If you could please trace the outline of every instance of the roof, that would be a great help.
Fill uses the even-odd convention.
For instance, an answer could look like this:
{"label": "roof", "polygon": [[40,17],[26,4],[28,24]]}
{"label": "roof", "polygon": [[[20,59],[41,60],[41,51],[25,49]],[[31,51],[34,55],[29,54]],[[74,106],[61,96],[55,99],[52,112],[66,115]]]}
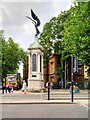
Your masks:
{"label": "roof", "polygon": [[33,43],[31,44],[30,45],[28,49],[30,50],[31,49],[39,49],[43,50],[43,47],[39,44],[38,39],[36,36],[35,39]]}

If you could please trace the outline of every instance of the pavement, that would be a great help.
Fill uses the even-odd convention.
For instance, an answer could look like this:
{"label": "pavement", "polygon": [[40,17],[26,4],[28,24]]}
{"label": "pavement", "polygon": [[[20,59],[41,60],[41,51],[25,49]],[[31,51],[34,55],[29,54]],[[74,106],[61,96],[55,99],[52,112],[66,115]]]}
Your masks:
{"label": "pavement", "polygon": [[[0,91],[0,96],[1,100],[0,98],[0,104],[75,104],[80,103],[78,104],[83,104],[83,102],[87,102],[85,103],[88,104],[88,98],[82,98],[81,100],[80,96],[78,99],[74,99],[72,103],[72,100],[70,99],[61,99],[55,100],[57,99],[52,100],[52,99],[49,100],[43,99],[42,95],[46,93],[39,93],[27,92],[25,95],[23,92],[19,91],[13,91],[15,92],[8,94],[10,93],[7,93],[1,94],[1,89]],[[70,94],[69,90],[62,90],[58,89],[60,90],[53,90],[49,92],[54,95],[55,94],[64,94],[65,95]],[[28,94],[29,95],[30,94],[40,94],[41,96],[41,98],[39,99],[27,99]],[[89,92],[88,90],[80,90],[80,92],[75,94],[86,95],[87,93],[87,97]],[[18,99],[18,95],[19,96],[27,97],[25,99]],[[10,97],[13,96],[12,98],[14,98],[12,99],[6,99],[8,97],[9,98]],[[13,97],[16,96],[17,94],[17,99],[13,99],[15,98]],[[6,97],[5,99],[4,99],[2,98]]]}

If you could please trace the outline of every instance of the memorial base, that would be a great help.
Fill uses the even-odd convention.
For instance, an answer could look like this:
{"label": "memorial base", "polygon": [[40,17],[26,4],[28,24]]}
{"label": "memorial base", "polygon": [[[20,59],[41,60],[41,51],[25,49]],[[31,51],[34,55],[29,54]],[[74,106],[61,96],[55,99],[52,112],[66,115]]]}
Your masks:
{"label": "memorial base", "polygon": [[28,91],[35,92],[40,92],[44,90],[44,81],[42,80],[28,80]]}

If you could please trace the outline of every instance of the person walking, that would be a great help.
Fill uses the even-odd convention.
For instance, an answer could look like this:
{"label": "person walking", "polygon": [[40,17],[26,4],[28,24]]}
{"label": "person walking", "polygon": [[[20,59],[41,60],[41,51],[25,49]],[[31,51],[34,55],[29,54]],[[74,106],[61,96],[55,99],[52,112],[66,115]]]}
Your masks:
{"label": "person walking", "polygon": [[54,87],[54,82],[51,82],[50,85],[50,86],[53,91]]}
{"label": "person walking", "polygon": [[26,94],[27,88],[27,86],[25,80],[23,82],[22,90],[24,93],[25,94]]}
{"label": "person walking", "polygon": [[8,83],[7,87],[8,89],[8,91],[10,94],[13,89],[12,84],[10,83]]}
{"label": "person walking", "polygon": [[61,90],[62,87],[62,81],[59,81],[59,86]]}

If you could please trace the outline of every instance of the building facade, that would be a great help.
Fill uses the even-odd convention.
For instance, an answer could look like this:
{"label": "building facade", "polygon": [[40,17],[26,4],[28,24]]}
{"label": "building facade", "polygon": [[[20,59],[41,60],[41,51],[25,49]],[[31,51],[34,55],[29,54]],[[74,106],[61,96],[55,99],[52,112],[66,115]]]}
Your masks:
{"label": "building facade", "polygon": [[[59,81],[63,82],[62,83],[62,88],[66,88],[65,89],[67,88],[67,84],[72,82],[71,75],[71,63],[72,65],[71,61],[71,57],[70,56],[67,60],[63,61],[61,59],[61,55],[53,54],[54,55],[50,56],[50,58],[48,62],[48,70],[47,68],[45,69],[44,67],[44,73],[45,71],[44,76],[44,80],[46,84],[47,81],[52,82],[56,83],[55,84],[55,88],[59,88]],[[80,69],[78,72],[74,72],[73,77],[74,82],[78,84],[79,84],[80,87],[83,87],[84,83],[84,66],[82,65],[81,64]],[[57,74],[57,70],[58,66],[63,67],[63,71],[62,74],[61,72],[62,76],[60,79]]]}
{"label": "building facade", "polygon": [[58,79],[57,72],[58,65],[59,67],[61,64],[61,56],[56,54],[53,54],[50,58],[48,65],[48,72],[49,82],[54,82],[56,86],[58,86],[60,79],[59,77]]}

